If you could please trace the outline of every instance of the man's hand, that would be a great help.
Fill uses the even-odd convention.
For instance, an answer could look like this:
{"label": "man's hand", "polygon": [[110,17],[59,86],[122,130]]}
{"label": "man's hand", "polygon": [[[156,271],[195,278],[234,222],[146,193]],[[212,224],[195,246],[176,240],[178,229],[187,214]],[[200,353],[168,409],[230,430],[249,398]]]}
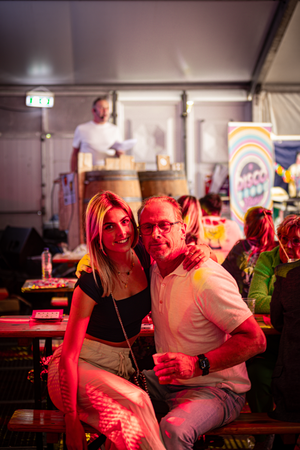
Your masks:
{"label": "man's hand", "polygon": [[170,384],[173,380],[178,378],[183,379],[188,379],[194,377],[198,368],[198,360],[197,356],[191,356],[181,353],[172,353],[168,352],[161,355],[153,355],[153,357],[155,364],[154,370],[156,375],[159,379],[159,384]]}
{"label": "man's hand", "polygon": [[183,268],[188,271],[189,271],[194,268],[197,269],[199,268],[201,264],[209,259],[211,254],[211,250],[209,246],[205,244],[201,244],[197,246],[191,244],[187,246],[187,250],[185,254],[186,256],[183,262]]}
{"label": "man's hand", "polygon": [[76,275],[77,278],[80,278],[82,270],[83,271],[88,273],[92,272],[92,269],[90,265],[90,259],[89,254],[87,254],[82,257],[77,266]]}

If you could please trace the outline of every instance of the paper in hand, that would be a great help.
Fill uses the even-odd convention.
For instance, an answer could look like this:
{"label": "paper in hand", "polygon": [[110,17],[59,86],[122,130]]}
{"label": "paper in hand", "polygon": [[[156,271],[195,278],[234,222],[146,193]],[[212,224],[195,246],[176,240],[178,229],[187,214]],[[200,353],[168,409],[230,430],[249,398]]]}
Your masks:
{"label": "paper in hand", "polygon": [[122,142],[116,142],[109,148],[111,148],[118,151],[127,151],[131,149],[137,142],[137,140],[135,139],[127,139],[129,140],[125,140]]}

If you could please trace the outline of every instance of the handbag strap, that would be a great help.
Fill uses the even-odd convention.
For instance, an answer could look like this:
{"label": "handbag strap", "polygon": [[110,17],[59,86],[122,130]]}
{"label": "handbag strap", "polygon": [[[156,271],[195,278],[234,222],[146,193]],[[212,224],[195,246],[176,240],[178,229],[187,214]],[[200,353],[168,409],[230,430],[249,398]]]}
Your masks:
{"label": "handbag strap", "polygon": [[114,305],[117,315],[123,331],[126,341],[131,353],[135,365],[136,367],[137,375],[138,377],[140,373],[138,365],[128,338],[124,327],[123,324],[116,302],[111,292],[111,295]]}

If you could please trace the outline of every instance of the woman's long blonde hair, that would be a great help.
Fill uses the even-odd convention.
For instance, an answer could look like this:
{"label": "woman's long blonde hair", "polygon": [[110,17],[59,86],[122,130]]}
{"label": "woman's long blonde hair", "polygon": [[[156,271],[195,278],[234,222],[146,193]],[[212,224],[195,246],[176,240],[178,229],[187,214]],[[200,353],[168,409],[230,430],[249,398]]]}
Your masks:
{"label": "woman's long blonde hair", "polygon": [[120,208],[124,210],[131,220],[134,230],[134,237],[132,245],[132,249],[137,244],[138,238],[138,232],[136,223],[132,212],[129,206],[121,197],[110,191],[104,191],[97,194],[89,201],[86,212],[86,235],[87,247],[90,257],[90,261],[94,278],[96,282],[96,270],[100,277],[103,289],[103,297],[109,296],[113,289],[118,275],[115,265],[106,254],[103,247],[102,240],[103,223],[106,213],[113,208]]}
{"label": "woman's long blonde hair", "polygon": [[182,209],[182,215],[184,223],[187,225],[186,232],[186,243],[196,242],[196,245],[204,241],[204,233],[203,226],[201,220],[202,214],[199,201],[196,197],[188,195],[184,195],[177,200]]}

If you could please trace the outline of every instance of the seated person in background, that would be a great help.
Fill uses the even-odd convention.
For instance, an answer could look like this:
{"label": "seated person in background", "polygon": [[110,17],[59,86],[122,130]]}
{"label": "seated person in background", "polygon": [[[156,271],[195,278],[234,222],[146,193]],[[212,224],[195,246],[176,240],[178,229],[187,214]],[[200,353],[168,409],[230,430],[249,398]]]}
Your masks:
{"label": "seated person in background", "polygon": [[233,246],[237,241],[243,237],[240,229],[237,223],[233,221],[220,216],[222,207],[222,201],[219,194],[210,193],[200,199],[200,203],[202,211],[202,222],[204,230],[204,242],[209,245],[217,256],[219,263],[222,263]]}
{"label": "seated person in background", "polygon": [[[236,280],[240,293],[244,298],[248,297],[248,293],[253,274],[253,271],[257,260],[261,252],[272,250],[272,249],[279,244],[274,240],[274,228],[270,222],[272,219],[272,212],[262,207],[258,206],[249,209],[245,214],[244,223],[244,231],[246,238],[237,242],[230,251],[222,265]],[[270,220],[265,216],[266,213]]]}
{"label": "seated person in background", "polygon": [[[166,402],[170,410],[160,423],[161,434],[167,450],[193,449],[198,436],[205,434],[210,430],[230,422],[238,416],[244,404],[246,392],[250,386],[244,361],[256,354],[265,350],[265,337],[250,311],[242,300],[234,280],[220,265],[210,259],[202,264],[199,270],[192,269],[188,274],[183,271],[182,264],[186,250],[185,231],[187,226],[183,223],[179,205],[173,198],[165,196],[147,198],[140,210],[139,219],[139,227],[145,248],[156,262],[151,271],[152,316],[155,330],[154,334],[156,349],[161,355],[156,355],[156,365],[153,371],[144,371],[147,378],[150,395],[156,401]],[[168,223],[168,227],[160,226]]]}
{"label": "seated person in background", "polygon": [[[276,276],[276,280],[270,306],[271,308],[271,323],[281,334],[278,358],[274,369],[272,383],[272,390],[274,401],[276,406],[274,411],[269,415],[273,418],[285,421],[300,422],[300,313],[300,259],[292,263],[282,264],[276,267],[275,272]],[[298,258],[300,258],[300,228],[298,228],[298,237],[294,236],[292,239],[294,240],[293,246],[297,248]],[[300,216],[298,220],[300,225]]]}
{"label": "seated person in background", "polygon": [[294,244],[293,237],[297,238],[300,225],[299,216],[295,215],[288,215],[278,227],[277,230],[278,237],[284,247],[278,246],[272,250],[261,253],[254,268],[254,272],[249,291],[249,297],[256,298],[256,313],[269,313],[271,297],[274,289],[275,275],[275,267],[280,264],[288,262],[288,259],[298,259],[298,248]]}
{"label": "seated person in background", "polygon": [[[299,216],[289,214],[277,228],[278,237],[284,247],[278,246],[272,250],[261,253],[257,261],[249,291],[249,297],[256,299],[256,313],[270,313],[270,303],[274,289],[275,277],[275,269],[279,264],[288,262],[288,259],[296,259],[300,258],[300,250],[297,241],[299,239],[300,227],[300,223]],[[247,394],[247,399],[252,412],[271,412],[273,409],[273,401],[271,389],[272,376],[278,355],[280,335],[267,335],[267,349],[265,353],[248,361],[247,366],[249,376],[251,383],[251,389]]]}
{"label": "seated person in background", "polygon": [[[186,243],[198,245],[204,242],[204,232],[202,222],[201,220],[202,214],[199,201],[195,196],[185,195],[180,197],[177,201],[182,209],[182,215],[183,221],[186,225]],[[213,252],[209,256],[217,262],[217,258]]]}
{"label": "seated person in background", "polygon": [[196,245],[204,242],[204,232],[202,222],[201,223],[202,214],[199,201],[196,197],[188,195],[182,195],[177,201],[182,209],[182,215],[183,221],[186,225],[186,243],[188,244],[194,242]]}

